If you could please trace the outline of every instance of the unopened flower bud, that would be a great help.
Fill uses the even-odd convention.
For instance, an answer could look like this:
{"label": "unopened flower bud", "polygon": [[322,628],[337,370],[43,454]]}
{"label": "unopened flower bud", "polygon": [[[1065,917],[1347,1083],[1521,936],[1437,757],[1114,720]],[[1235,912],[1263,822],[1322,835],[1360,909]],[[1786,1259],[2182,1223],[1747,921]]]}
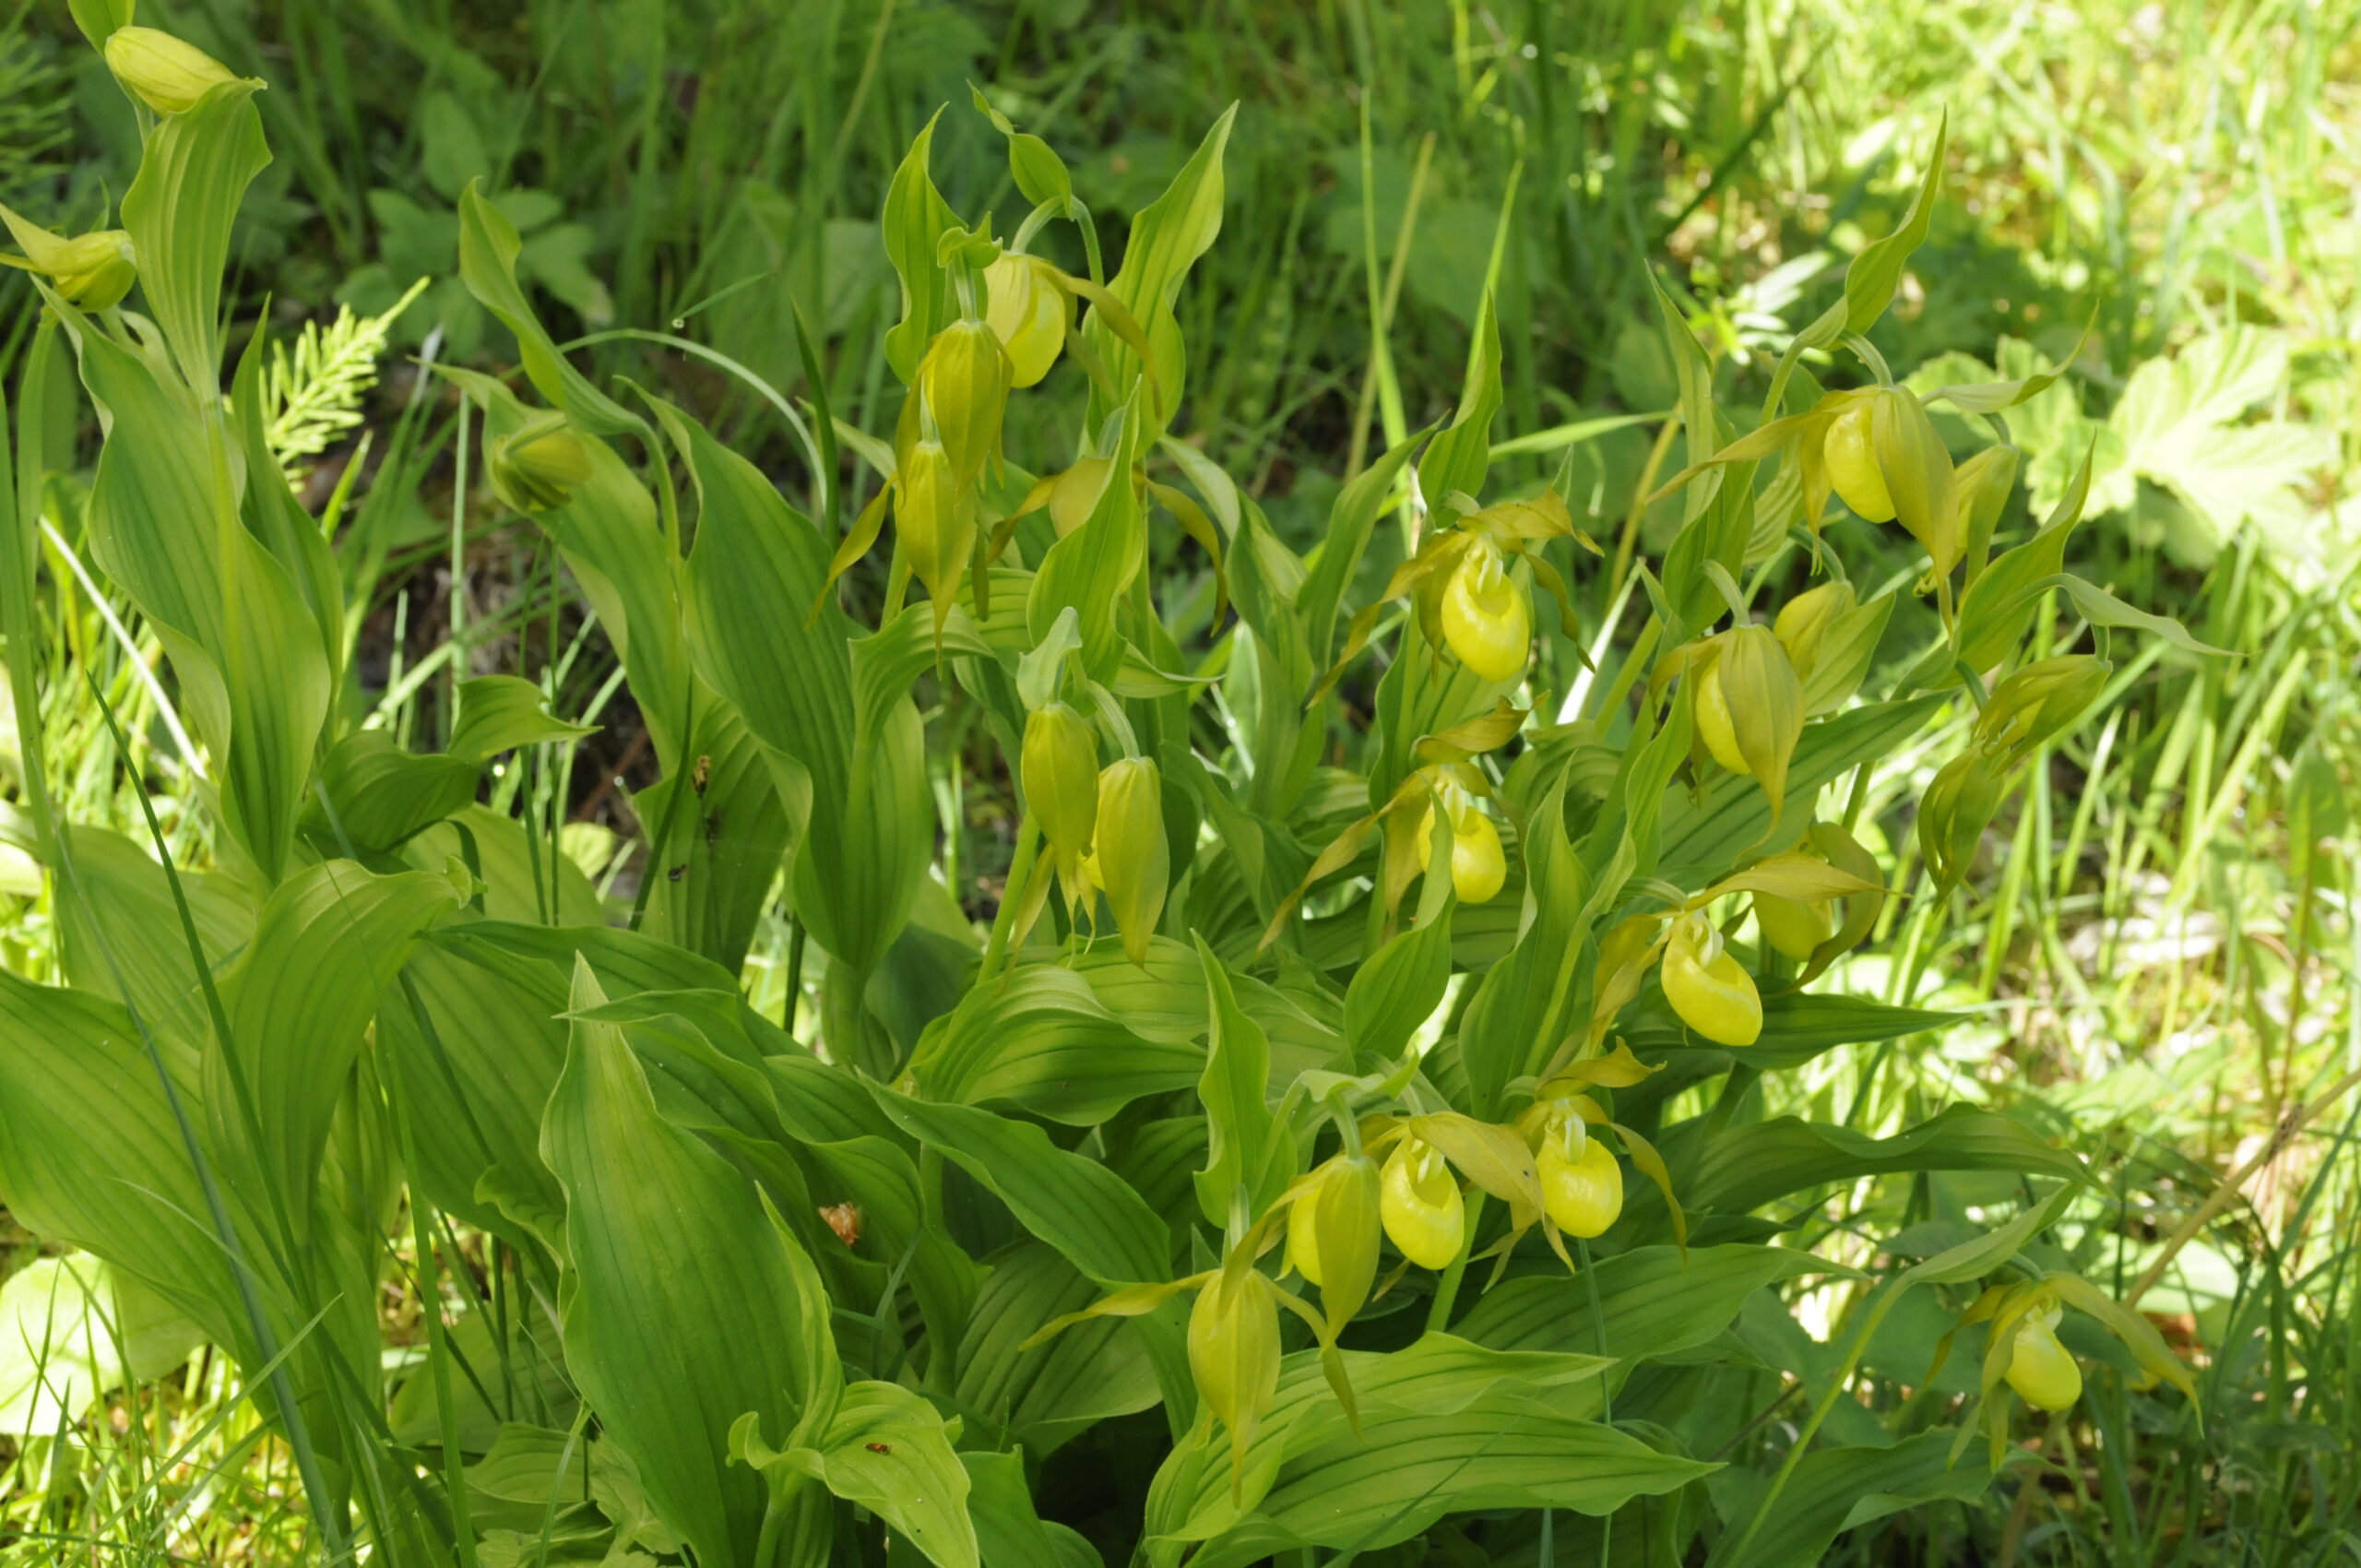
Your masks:
{"label": "unopened flower bud", "polygon": [[1150,940],[1160,919],[1169,882],[1169,855],[1162,814],[1160,773],[1153,761],[1128,757],[1109,765],[1098,776],[1093,875],[1105,893],[1121,935],[1127,957],[1145,968]]}
{"label": "unopened flower bud", "polygon": [[60,295],[72,304],[88,311],[103,310],[120,303],[136,279],[136,255],[128,234],[121,230],[96,231],[69,239],[23,219],[12,210],[0,205],[0,217],[26,255],[21,263],[10,262],[48,276]]}
{"label": "unopened flower bud", "polygon": [[488,466],[494,493],[504,504],[521,513],[541,512],[565,505],[575,489],[589,480],[593,469],[589,446],[563,412],[553,410],[533,418],[517,430],[493,443]]}
{"label": "unopened flower bud", "polygon": [[1382,1199],[1380,1170],[1368,1157],[1338,1155],[1315,1172],[1313,1190],[1298,1198],[1289,1213],[1287,1261],[1310,1283],[1320,1289],[1331,1335],[1342,1328],[1367,1301],[1378,1267]]}
{"label": "unopened flower bud", "polygon": [[1857,606],[1857,595],[1849,581],[1832,581],[1796,596],[1781,608],[1773,627],[1799,680],[1809,680],[1817,660],[1821,644],[1835,621]]}
{"label": "unopened flower bud", "polygon": [[1865,399],[1852,405],[1835,418],[1826,433],[1823,452],[1831,485],[1850,508],[1867,521],[1878,524],[1894,519],[1895,508],[1877,459],[1872,433],[1870,403]]}
{"label": "unopened flower bud", "polygon": [[2106,661],[2091,655],[2068,655],[2039,660],[2005,677],[1994,689],[1975,724],[1974,733],[1980,742],[2021,755],[2072,723],[2103,690],[2113,667]]}
{"label": "unopened flower bud", "polygon": [[1079,894],[1081,859],[1089,852],[1097,818],[1099,779],[1097,736],[1086,720],[1068,704],[1053,701],[1029,715],[1022,742],[1021,773],[1026,802],[1039,825],[1070,898]]}
{"label": "unopened flower bud", "polygon": [[1972,865],[1983,834],[1999,805],[2004,779],[2004,760],[1978,745],[1938,769],[1920,802],[1916,826],[1922,855],[1944,892],[1958,885]]}
{"label": "unopened flower bud", "polygon": [[1473,538],[1451,575],[1441,600],[1441,622],[1447,644],[1457,657],[1485,681],[1510,681],[1525,670],[1529,655],[1531,614],[1525,592],[1507,571],[1501,551],[1490,540]]}
{"label": "unopened flower bud", "polygon": [[119,81],[160,115],[184,113],[194,107],[213,87],[237,79],[228,68],[201,50],[171,34],[156,29],[134,25],[118,28],[108,38],[103,50],[105,61]]}
{"label": "unopened flower bud", "polygon": [[985,270],[983,279],[987,293],[986,320],[1003,347],[1011,366],[1011,386],[1021,389],[1038,384],[1052,366],[1063,346],[1070,306],[1049,265],[1031,255],[1004,253]]}
{"label": "unopened flower bud", "polygon": [[952,323],[935,336],[919,367],[916,384],[926,411],[930,415],[960,488],[972,488],[998,449],[1012,378],[1011,361],[991,327],[983,321],[962,318]]}
{"label": "unopened flower bud", "polygon": [[970,564],[977,529],[973,486],[961,483],[944,443],[929,437],[914,443],[896,477],[895,524],[904,555],[934,602],[937,627],[941,626],[955,597],[958,583]]}
{"label": "unopened flower bud", "polygon": [[1250,1259],[1233,1258],[1202,1288],[1191,1313],[1186,1340],[1188,1360],[1201,1399],[1230,1434],[1234,1467],[1241,1464],[1255,1428],[1275,1394],[1281,1354],[1277,1305],[1269,1281],[1252,1266]]}

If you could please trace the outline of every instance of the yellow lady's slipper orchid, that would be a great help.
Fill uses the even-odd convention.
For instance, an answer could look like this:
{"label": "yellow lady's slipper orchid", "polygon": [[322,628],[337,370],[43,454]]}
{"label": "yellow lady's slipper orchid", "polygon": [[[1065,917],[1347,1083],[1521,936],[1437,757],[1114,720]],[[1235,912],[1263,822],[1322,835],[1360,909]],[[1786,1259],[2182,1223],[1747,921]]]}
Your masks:
{"label": "yellow lady's slipper orchid", "polygon": [[1395,1147],[1382,1170],[1380,1212],[1385,1233],[1410,1262],[1430,1269],[1442,1269],[1457,1258],[1465,1240],[1465,1219],[1463,1199],[1456,1181],[1440,1151],[1414,1137],[1406,1137]]}
{"label": "yellow lady's slipper orchid", "polygon": [[984,271],[983,279],[987,292],[986,319],[1008,356],[1012,371],[1011,386],[1021,389],[1038,384],[1052,366],[1064,344],[1070,308],[1066,294],[1055,281],[1047,264],[1030,255],[1005,252]]}
{"label": "yellow lady's slipper orchid", "polygon": [[2055,1327],[2061,1312],[2054,1304],[2045,1310],[2029,1313],[2014,1330],[2011,1360],[2005,1376],[2011,1387],[2028,1404],[2046,1410],[2058,1411],[2071,1408],[2080,1397],[2082,1381],[2078,1363],[2056,1336]]}
{"label": "yellow lady's slipper orchid", "polygon": [[1530,655],[1531,614],[1525,592],[1508,573],[1500,548],[1480,536],[1470,542],[1448,580],[1441,600],[1441,621],[1446,643],[1458,658],[1485,681],[1509,681],[1525,671]]}
{"label": "yellow lady's slipper orchid", "polygon": [[1604,1143],[1589,1134],[1581,1116],[1563,1111],[1551,1120],[1536,1153],[1536,1163],[1548,1216],[1563,1233],[1584,1239],[1599,1236],[1619,1218],[1625,1198],[1620,1166]]}
{"label": "yellow lady's slipper orchid", "polygon": [[1762,1001],[1751,979],[1725,948],[1719,933],[1702,911],[1691,911],[1674,923],[1664,956],[1662,981],[1667,1001],[1688,1027],[1716,1043],[1735,1047],[1752,1045],[1760,1036],[1762,1023]]}
{"label": "yellow lady's slipper orchid", "polygon": [[[1462,904],[1482,904],[1498,895],[1506,879],[1505,854],[1497,829],[1464,790],[1448,783],[1441,788],[1450,820],[1453,846],[1450,868],[1454,889]],[[1434,821],[1432,805],[1422,815],[1415,834],[1418,866],[1423,873],[1431,861]]]}

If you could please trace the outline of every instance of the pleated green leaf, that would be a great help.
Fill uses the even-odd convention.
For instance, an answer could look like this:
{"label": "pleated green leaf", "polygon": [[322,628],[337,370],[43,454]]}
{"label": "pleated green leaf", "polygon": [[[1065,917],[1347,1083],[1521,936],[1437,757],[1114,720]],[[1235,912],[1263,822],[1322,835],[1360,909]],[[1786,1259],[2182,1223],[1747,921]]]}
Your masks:
{"label": "pleated green leaf", "polygon": [[1998,1113],[1957,1104],[1914,1128],[1885,1139],[1789,1116],[1726,1130],[1707,1139],[1692,1158],[1671,1156],[1676,1191],[1694,1212],[1747,1211],[1812,1186],[1866,1176],[1925,1170],[1999,1170],[2083,1180],[2087,1172],[2078,1158],[2044,1141],[2023,1123]]}
{"label": "pleated green leaf", "polygon": [[877,1101],[904,1131],[939,1151],[1003,1199],[1028,1231],[1059,1250],[1083,1273],[1104,1286],[1163,1282],[1170,1277],[1169,1229],[1132,1188],[1104,1164],[1057,1148],[1038,1127],[973,1108],[919,1101],[874,1086]]}
{"label": "pleated green leaf", "polygon": [[[645,1074],[617,1026],[576,1021],[571,1028],[567,1059],[542,1123],[541,1155],[565,1193],[569,1290],[563,1312],[566,1363],[612,1440],[635,1464],[654,1512],[706,1562],[752,1562],[765,1503],[763,1479],[729,1460],[730,1428],[750,1411],[768,1432],[792,1432],[811,1402],[830,1403],[838,1374],[826,1326],[826,1301],[809,1259],[773,1221],[750,1183],[723,1158],[659,1116]],[[585,959],[575,968],[570,1004],[578,1012],[607,999]]]}
{"label": "pleated green leaf", "polygon": [[247,185],[271,160],[253,96],[262,83],[237,79],[214,86],[194,108],[161,119],[145,140],[138,172],[123,200],[123,221],[138,255],[141,290],[187,386],[202,398],[219,398],[219,298],[232,227]]}
{"label": "pleated green leaf", "polygon": [[[380,877],[350,861],[333,861],[305,870],[280,885],[265,907],[251,943],[224,974],[219,984],[260,1146],[249,1148],[260,1172],[284,1194],[311,1193],[337,1105],[381,991],[399,969],[417,936],[432,920],[458,907],[458,891],[448,878],[421,872]],[[218,1044],[206,1055],[205,1099],[224,1148],[246,1144],[247,1125]]]}

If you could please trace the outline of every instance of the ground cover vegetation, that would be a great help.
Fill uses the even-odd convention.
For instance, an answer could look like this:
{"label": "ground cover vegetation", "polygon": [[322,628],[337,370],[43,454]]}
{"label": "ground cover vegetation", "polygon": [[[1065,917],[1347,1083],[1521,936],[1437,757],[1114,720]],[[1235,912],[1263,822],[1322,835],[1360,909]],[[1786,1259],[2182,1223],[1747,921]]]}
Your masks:
{"label": "ground cover vegetation", "polygon": [[2353,824],[2354,44],[2348,7],[1733,5],[1122,7],[550,0],[507,8],[72,3],[0,34],[6,435],[0,486],[8,801],[0,820],[0,1182],[13,1248],[0,1299],[0,1550],[29,1562],[720,1563],[2336,1562],[2355,1550]]}

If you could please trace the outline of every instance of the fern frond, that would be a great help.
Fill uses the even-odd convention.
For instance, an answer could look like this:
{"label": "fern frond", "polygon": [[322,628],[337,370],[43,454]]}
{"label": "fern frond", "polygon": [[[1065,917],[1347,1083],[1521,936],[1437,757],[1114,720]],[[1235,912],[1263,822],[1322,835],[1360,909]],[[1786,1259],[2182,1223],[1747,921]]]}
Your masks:
{"label": "fern frond", "polygon": [[392,324],[428,284],[421,277],[388,311],[357,318],[346,305],[324,332],[316,322],[307,322],[290,353],[286,344],[274,342],[263,390],[267,444],[291,485],[299,483],[311,468],[310,462],[338,438],[361,423],[360,403],[378,379],[377,362]]}

